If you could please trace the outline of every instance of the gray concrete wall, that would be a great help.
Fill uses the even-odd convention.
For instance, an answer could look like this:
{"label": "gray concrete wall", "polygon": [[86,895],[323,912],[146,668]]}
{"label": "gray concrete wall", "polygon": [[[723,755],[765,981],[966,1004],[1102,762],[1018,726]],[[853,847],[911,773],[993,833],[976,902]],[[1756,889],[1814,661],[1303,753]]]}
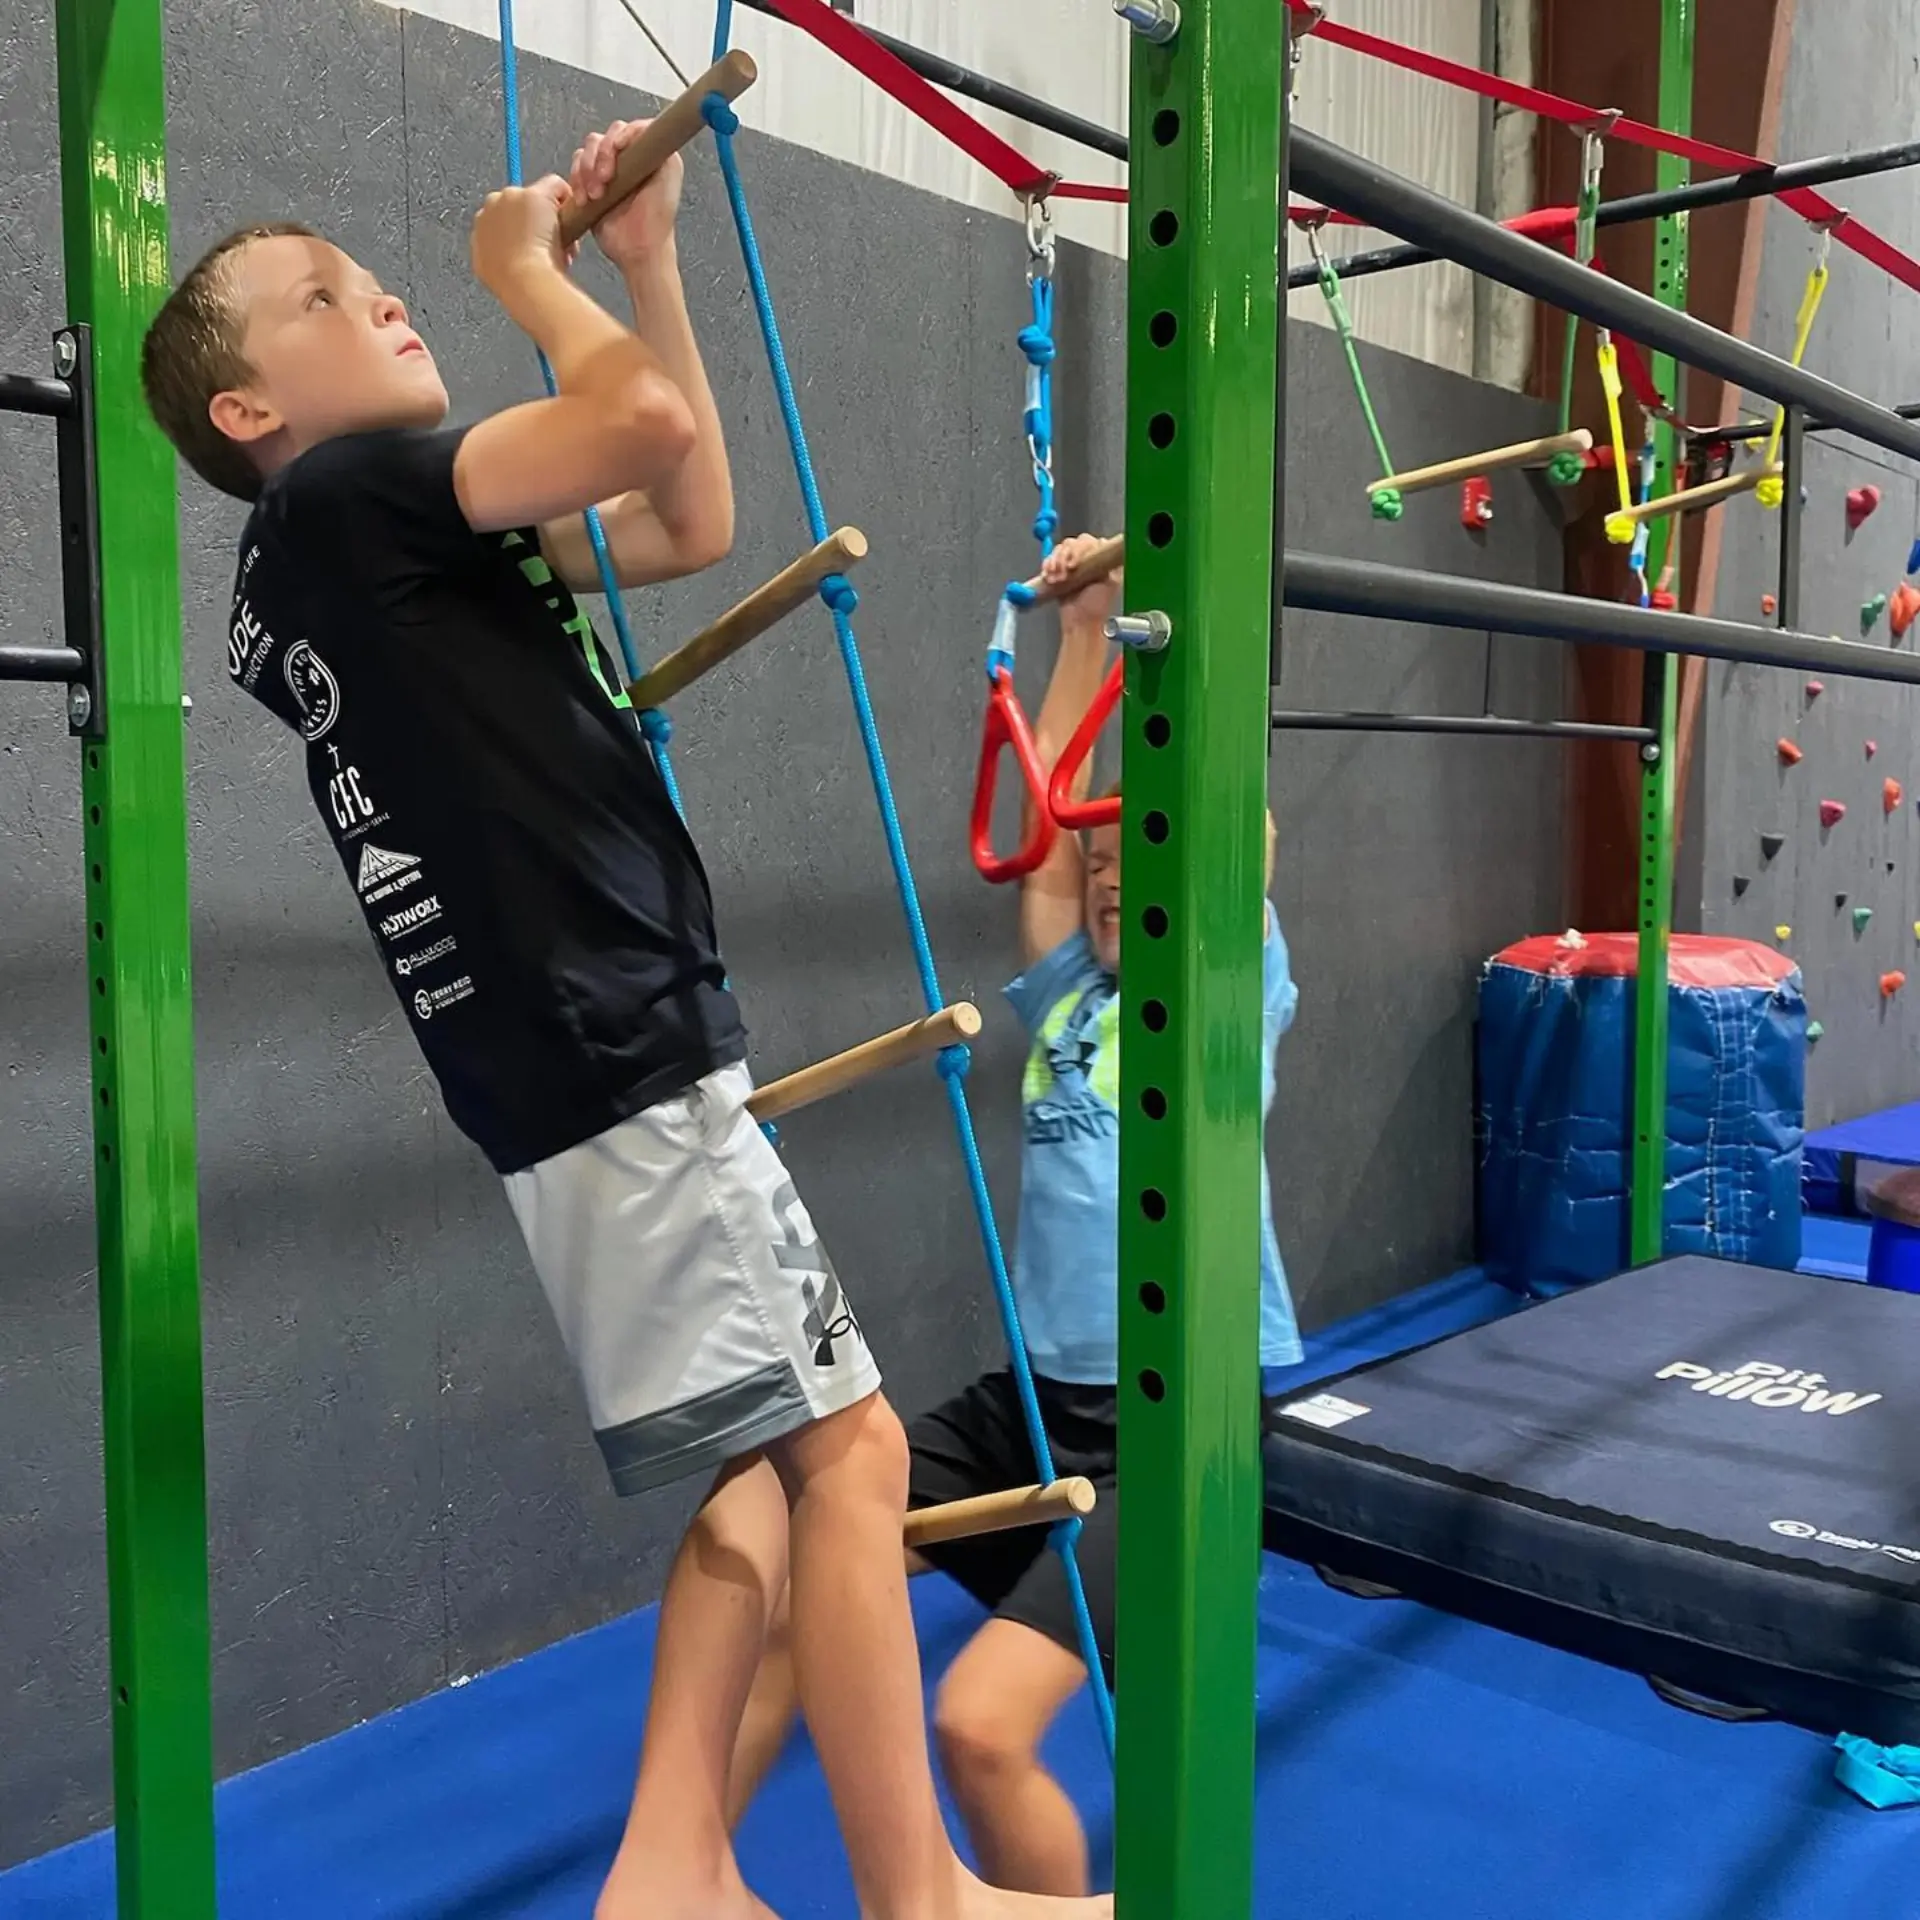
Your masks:
{"label": "gray concrete wall", "polygon": [[[1807,1112],[1810,1127],[1920,1096],[1920,942],[1916,937],[1916,797],[1920,797],[1920,690],[1828,678],[1818,699],[1807,699],[1804,676],[1752,667],[1711,665],[1704,737],[1698,907],[1703,928],[1773,942],[1777,926],[1793,929],[1784,945],[1805,971],[1810,1014],[1826,1031],[1809,1056]],[[1914,137],[1920,0],[1884,0],[1873,8],[1800,8],[1778,147],[1786,158],[1840,151]],[[1803,551],[1802,626],[1857,639],[1861,603],[1899,583],[1920,519],[1913,467],[1836,435],[1810,445]],[[1920,297],[1840,247],[1806,360],[1811,368],[1887,404],[1920,399]],[[1817,242],[1798,217],[1774,207],[1768,215],[1754,338],[1775,353],[1791,350],[1795,315]],[[1729,509],[1716,612],[1756,622],[1778,572],[1779,517],[1743,502]],[[1897,245],[1920,250],[1920,202],[1912,172],[1844,183],[1832,195]],[[1843,517],[1846,491],[1866,482],[1883,489],[1879,512],[1850,538]],[[1890,1003],[1880,999],[1881,974],[1899,969],[1915,983]],[[1821,799],[1844,802],[1847,817],[1830,832],[1819,825]],[[1904,801],[1889,817],[1881,809],[1886,777],[1902,782]],[[1796,741],[1805,759],[1784,769],[1774,747],[1782,736]],[[1760,835],[1778,831],[1787,843],[1773,861],[1763,859]],[[1856,933],[1854,907],[1872,908],[1872,921]],[[1884,617],[1870,638],[1890,644]],[[1920,627],[1901,644],[1920,645]]]}
{"label": "gray concrete wall", "polygon": [[[308,804],[294,745],[226,683],[221,640],[239,513],[190,483],[180,511],[189,729],[218,1747],[224,1771],[252,1764],[654,1597],[691,1493],[613,1501],[493,1178],[443,1118]],[[860,626],[946,988],[994,1013],[972,1077],[989,1171],[1012,1219],[1018,1039],[997,992],[1014,965],[1013,901],[978,882],[964,851],[986,627],[1000,583],[1029,564],[1031,490],[1013,439],[1025,260],[1015,226],[750,137],[741,148],[831,511],[873,538]],[[1275,763],[1283,846],[1277,892],[1305,994],[1272,1139],[1282,1239],[1310,1322],[1424,1281],[1469,1253],[1470,995],[1481,956],[1557,917],[1560,768],[1550,747],[1399,740],[1287,739]],[[109,1786],[76,767],[50,690],[5,689],[0,755],[0,1864],[64,1841],[107,1817]],[[406,290],[469,415],[534,391],[531,353],[466,280],[464,231],[477,191],[500,172],[493,46],[358,0],[286,8],[178,0],[168,8],[175,258],[249,217],[306,217]],[[721,927],[764,1073],[801,1063],[916,1011],[909,957],[829,629],[803,616],[679,704],[677,762],[717,889]],[[921,1407],[1000,1351],[940,1089],[920,1073],[861,1090],[788,1126],[785,1145],[906,1409]],[[710,155],[693,161],[682,228],[686,277],[728,424],[740,494],[738,551],[715,576],[634,602],[644,650],[658,652],[805,544],[779,421]],[[1500,522],[1480,554],[1437,494],[1389,530],[1364,518],[1365,443],[1328,336],[1294,329],[1291,533],[1303,543],[1544,583],[1558,570],[1549,514],[1526,481],[1502,482]],[[33,369],[61,312],[50,0],[25,0],[0,77],[0,228],[9,238],[0,357]],[[1068,524],[1118,524],[1123,269],[1068,250],[1061,267],[1061,471]],[[1285,695],[1297,703],[1479,706],[1488,670],[1483,640],[1301,619],[1289,629]],[[40,423],[0,422],[1,633],[15,642],[52,635],[59,613],[48,432]],[[1527,404],[1379,354],[1369,357],[1391,432],[1408,460],[1534,431]],[[527,153],[544,165],[629,101],[591,76],[527,63]],[[1496,698],[1517,713],[1556,709],[1558,656],[1504,642],[1493,663]],[[1024,673],[1036,697],[1050,648],[1036,632]]]}

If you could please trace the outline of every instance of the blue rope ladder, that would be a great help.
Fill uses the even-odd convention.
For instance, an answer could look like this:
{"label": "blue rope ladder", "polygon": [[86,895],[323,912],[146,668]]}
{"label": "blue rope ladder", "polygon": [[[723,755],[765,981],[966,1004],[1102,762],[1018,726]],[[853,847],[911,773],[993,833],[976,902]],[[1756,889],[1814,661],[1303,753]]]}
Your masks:
{"label": "blue rope ladder", "polygon": [[[935,1014],[945,1005],[852,622],[859,596],[843,574],[822,579],[819,594],[830,615],[855,712],[926,1011]],[[703,116],[711,128],[812,538],[818,544],[830,531],[733,145],[740,121],[727,101],[716,92],[703,101]],[[946,1089],[1039,1479],[1050,1484],[1057,1476],[965,1089],[970,1049],[959,1044],[941,1050],[935,1064]],[[1050,278],[1034,274],[1034,324],[1019,336],[1031,366],[1026,424],[1042,503],[1033,528],[1046,553],[1057,526],[1052,500],[1050,383],[1052,295]],[[1114,1752],[1114,1712],[1075,1550],[1082,1526],[1077,1516],[1055,1525],[1051,1541],[1061,1557],[1075,1613],[1077,1635],[1109,1760]],[[509,183],[523,182],[513,0],[499,0],[502,88]],[[599,515],[591,508],[585,515],[598,569],[629,679],[639,677],[638,659]],[[667,752],[672,726],[664,712],[648,709],[639,718],[674,805],[685,813]],[[723,58],[731,42],[732,0],[718,0],[713,59]],[[552,370],[542,355],[542,374],[550,394],[555,390]]]}

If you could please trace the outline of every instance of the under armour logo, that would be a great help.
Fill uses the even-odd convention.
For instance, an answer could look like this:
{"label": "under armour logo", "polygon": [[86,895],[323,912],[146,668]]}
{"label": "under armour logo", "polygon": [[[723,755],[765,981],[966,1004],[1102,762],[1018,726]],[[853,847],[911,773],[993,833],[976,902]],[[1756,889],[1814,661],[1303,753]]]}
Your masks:
{"label": "under armour logo", "polygon": [[801,1296],[807,1310],[801,1327],[805,1336],[813,1344],[815,1365],[834,1365],[833,1341],[859,1335],[857,1323],[846,1302],[831,1261],[814,1231],[811,1220],[790,1180],[774,1195],[773,1210],[785,1237],[772,1243],[775,1259],[781,1270],[799,1275]]}

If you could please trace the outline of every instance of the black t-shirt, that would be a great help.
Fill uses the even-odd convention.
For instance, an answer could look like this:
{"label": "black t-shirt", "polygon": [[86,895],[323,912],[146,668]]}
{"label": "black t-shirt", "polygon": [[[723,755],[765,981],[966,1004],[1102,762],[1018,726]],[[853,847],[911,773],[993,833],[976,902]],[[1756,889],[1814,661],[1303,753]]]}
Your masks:
{"label": "black t-shirt", "polygon": [[535,532],[476,535],[461,514],[451,475],[462,432],[383,431],[334,439],[311,450],[267,481],[242,539],[228,650],[232,676],[305,739],[311,791],[452,1118],[503,1172],[522,1168],[591,1137],[744,1054],[744,1031],[719,958],[708,880],[589,622],[542,558]]}

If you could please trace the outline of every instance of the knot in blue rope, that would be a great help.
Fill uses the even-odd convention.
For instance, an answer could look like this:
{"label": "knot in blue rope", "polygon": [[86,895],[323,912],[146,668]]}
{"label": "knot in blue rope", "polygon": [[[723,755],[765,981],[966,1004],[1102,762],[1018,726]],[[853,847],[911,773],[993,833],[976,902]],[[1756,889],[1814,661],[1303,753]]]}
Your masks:
{"label": "knot in blue rope", "polygon": [[843,574],[831,573],[822,578],[818,590],[820,599],[830,612],[840,615],[851,615],[860,604],[857,591]]}
{"label": "knot in blue rope", "polygon": [[1023,610],[1035,604],[1037,597],[1034,591],[1024,581],[1009,582],[1003,593],[1003,599],[1015,607]]}
{"label": "knot in blue rope", "polygon": [[1036,367],[1049,365],[1055,359],[1056,351],[1054,340],[1045,328],[1036,324],[1031,324],[1020,329],[1016,339],[1029,362]]}
{"label": "knot in blue rope", "polygon": [[942,1078],[950,1081],[963,1079],[969,1071],[971,1059],[971,1051],[968,1045],[956,1043],[940,1050],[936,1057],[937,1071]]}
{"label": "knot in blue rope", "polygon": [[673,731],[671,719],[662,709],[646,708],[639,713],[639,722],[643,735],[651,745],[664,746],[671,740]]}
{"label": "knot in blue rope", "polygon": [[1059,526],[1059,514],[1049,506],[1042,508],[1036,515],[1033,524],[1033,533],[1036,540],[1044,544],[1051,544]]}
{"label": "knot in blue rope", "polygon": [[704,97],[701,106],[702,116],[711,129],[718,135],[730,136],[738,132],[740,127],[739,118],[723,95],[717,92],[711,92]]}

